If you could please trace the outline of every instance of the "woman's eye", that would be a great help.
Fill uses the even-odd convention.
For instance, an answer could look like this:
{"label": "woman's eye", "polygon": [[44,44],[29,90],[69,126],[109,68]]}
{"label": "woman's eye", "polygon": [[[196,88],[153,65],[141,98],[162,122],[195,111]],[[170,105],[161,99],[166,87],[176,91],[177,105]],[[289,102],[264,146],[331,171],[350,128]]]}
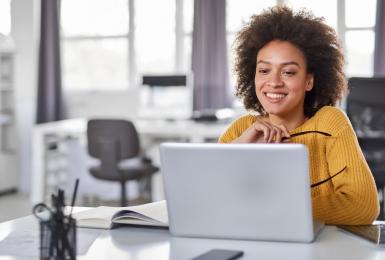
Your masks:
{"label": "woman's eye", "polygon": [[296,74],[296,72],[292,71],[284,71],[283,74],[290,76],[292,76]]}
{"label": "woman's eye", "polygon": [[258,69],[258,72],[262,74],[264,74],[268,73],[268,69],[265,69],[262,68]]}

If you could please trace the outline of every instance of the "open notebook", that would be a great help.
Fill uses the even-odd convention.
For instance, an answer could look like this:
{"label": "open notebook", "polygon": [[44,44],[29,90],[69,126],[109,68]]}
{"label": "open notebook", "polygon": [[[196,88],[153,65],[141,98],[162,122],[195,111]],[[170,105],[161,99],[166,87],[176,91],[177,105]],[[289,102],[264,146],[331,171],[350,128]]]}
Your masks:
{"label": "open notebook", "polygon": [[168,228],[168,218],[166,202],[165,200],[161,201],[129,207],[111,207],[103,206],[80,212],[73,215],[77,222],[77,226],[82,227],[94,228],[109,229],[117,225],[122,224],[145,226],[162,227]]}

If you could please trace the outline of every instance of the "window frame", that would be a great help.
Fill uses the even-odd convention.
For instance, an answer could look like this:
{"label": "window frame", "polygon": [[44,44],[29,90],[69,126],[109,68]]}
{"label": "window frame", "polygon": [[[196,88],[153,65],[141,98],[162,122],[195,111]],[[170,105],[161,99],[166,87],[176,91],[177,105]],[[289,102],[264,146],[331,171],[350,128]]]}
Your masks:
{"label": "window frame", "polygon": [[[343,48],[345,53],[344,54],[346,58],[347,54],[347,51],[346,36],[348,32],[355,31],[370,31],[375,33],[375,23],[373,26],[355,27],[347,26],[346,21],[346,0],[338,0],[337,3],[337,33],[340,39]],[[345,72],[348,77],[357,76],[363,76],[361,75],[357,75],[353,73],[351,74],[346,68]],[[374,73],[374,67],[372,67],[371,71],[371,75],[375,74]],[[374,57],[374,52],[373,50],[372,57],[373,59]],[[374,15],[376,15],[376,10],[377,6],[376,6]],[[373,49],[374,51],[374,47],[373,45]]]}
{"label": "window frame", "polygon": [[[117,39],[126,38],[128,47],[128,78],[127,87],[130,88],[140,85],[140,75],[137,74],[136,54],[135,47],[135,1],[141,1],[139,0],[127,0],[128,16],[128,31],[126,34],[106,35],[88,35],[66,36],[61,32],[60,42],[71,41],[94,40]],[[175,33],[174,68],[175,72],[181,72],[181,68],[184,63],[185,46],[184,43],[185,39],[191,37],[192,33],[184,31],[184,9],[183,7],[186,0],[174,0],[176,5],[175,12]],[[71,91],[78,91],[75,89],[71,89]],[[89,91],[94,91],[93,89],[89,89]],[[68,86],[64,86],[65,90]],[[104,91],[108,91],[107,87]]]}

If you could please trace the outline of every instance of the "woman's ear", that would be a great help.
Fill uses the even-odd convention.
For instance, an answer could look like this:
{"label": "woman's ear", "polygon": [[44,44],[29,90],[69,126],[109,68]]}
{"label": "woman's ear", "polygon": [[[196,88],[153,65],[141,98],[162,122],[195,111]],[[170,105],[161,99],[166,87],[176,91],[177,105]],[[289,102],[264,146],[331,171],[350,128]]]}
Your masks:
{"label": "woman's ear", "polygon": [[314,74],[312,73],[310,73],[307,75],[306,86],[305,90],[307,91],[311,91],[313,87],[314,81]]}

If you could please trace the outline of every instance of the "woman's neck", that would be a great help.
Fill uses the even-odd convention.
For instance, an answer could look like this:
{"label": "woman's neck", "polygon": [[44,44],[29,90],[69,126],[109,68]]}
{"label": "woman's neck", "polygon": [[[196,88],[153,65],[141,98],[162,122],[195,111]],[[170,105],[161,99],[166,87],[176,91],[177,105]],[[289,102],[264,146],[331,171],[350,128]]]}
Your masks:
{"label": "woman's neck", "polygon": [[282,116],[275,115],[271,114],[268,115],[269,122],[275,125],[283,125],[288,129],[286,130],[290,131],[302,125],[307,119],[307,118],[302,112],[301,114],[297,114],[289,116],[282,117]]}

